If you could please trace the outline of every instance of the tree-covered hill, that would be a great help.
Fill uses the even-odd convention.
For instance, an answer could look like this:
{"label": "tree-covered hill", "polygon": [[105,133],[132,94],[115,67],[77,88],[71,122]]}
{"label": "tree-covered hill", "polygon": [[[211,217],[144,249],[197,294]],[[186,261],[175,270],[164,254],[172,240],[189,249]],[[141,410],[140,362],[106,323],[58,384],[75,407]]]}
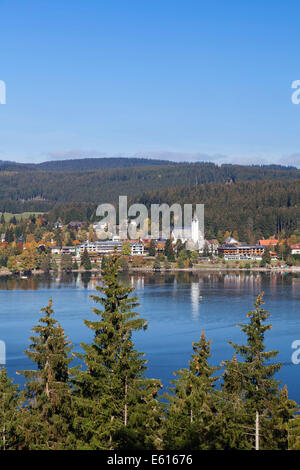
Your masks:
{"label": "tree-covered hill", "polygon": [[112,158],[104,157],[102,158],[86,158],[78,159],[78,158],[63,160],[48,161],[40,163],[21,163],[10,161],[0,161],[0,171],[16,171],[20,172],[31,171],[80,171],[101,170],[115,168],[127,168],[139,166],[139,167],[148,166],[168,165],[170,164],[175,165],[175,163],[164,160],[153,160],[145,158]]}
{"label": "tree-covered hill", "polygon": [[171,188],[144,193],[136,202],[146,204],[149,208],[152,203],[166,203],[170,205],[174,203],[187,204],[205,204],[205,227],[207,238],[218,237],[220,240],[225,232],[234,232],[239,239],[254,243],[260,238],[267,237],[280,233],[288,235],[299,229],[300,235],[300,180],[280,181],[244,181],[228,184],[207,184],[190,187],[183,187]]}
{"label": "tree-covered hill", "polygon": [[[246,181],[280,181],[297,180],[300,176],[300,170],[282,167],[226,165],[218,166],[212,163],[184,163],[176,164],[170,163],[158,164],[152,161],[152,165],[135,166],[136,161],[129,159],[118,159],[126,161],[127,167],[119,168],[107,168],[100,170],[84,170],[62,171],[63,165],[69,165],[71,161],[59,162],[62,166],[60,171],[33,169],[23,165],[21,171],[13,166],[11,172],[7,168],[0,172],[0,211],[20,212],[31,210],[38,211],[47,210],[52,207],[58,202],[92,202],[96,203],[109,202],[116,202],[119,195],[126,195],[130,197],[140,196],[145,191],[161,190],[174,187],[194,188],[207,183],[213,184],[217,183],[228,184]],[[77,160],[76,166],[83,168],[87,165],[87,160]]]}
{"label": "tree-covered hill", "polygon": [[[0,170],[0,211],[14,213],[31,212],[52,212],[53,217],[64,216],[67,220],[92,214],[96,205],[104,202],[117,203],[119,195],[127,195],[132,202],[165,202],[171,204],[175,202],[188,203],[205,203],[206,229],[209,236],[216,236],[219,230],[226,231],[237,230],[241,239],[250,240],[253,233],[257,236],[266,236],[284,228],[289,232],[298,228],[300,221],[300,170],[292,167],[266,166],[216,165],[212,163],[177,163],[145,160],[143,165],[140,159],[84,159],[75,161],[77,170],[65,171],[74,164],[70,160],[56,163],[61,164],[60,171],[53,171],[52,162],[42,170],[40,166],[32,165],[11,164],[10,169]],[[84,169],[88,165],[96,164],[123,165],[123,168]]]}

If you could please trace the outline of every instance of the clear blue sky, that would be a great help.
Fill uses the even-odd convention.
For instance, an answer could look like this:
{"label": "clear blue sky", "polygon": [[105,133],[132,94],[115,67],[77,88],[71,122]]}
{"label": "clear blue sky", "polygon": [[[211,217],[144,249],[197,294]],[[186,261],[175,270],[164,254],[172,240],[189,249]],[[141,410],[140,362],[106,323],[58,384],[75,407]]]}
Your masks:
{"label": "clear blue sky", "polygon": [[292,0],[170,0],[48,0],[0,0],[0,60],[0,78],[7,84],[7,105],[0,105],[0,158],[27,162],[74,156],[121,155],[128,156],[137,154],[180,159],[211,159],[215,161],[293,163],[300,167],[300,106],[291,103],[291,82],[300,78],[300,3]]}

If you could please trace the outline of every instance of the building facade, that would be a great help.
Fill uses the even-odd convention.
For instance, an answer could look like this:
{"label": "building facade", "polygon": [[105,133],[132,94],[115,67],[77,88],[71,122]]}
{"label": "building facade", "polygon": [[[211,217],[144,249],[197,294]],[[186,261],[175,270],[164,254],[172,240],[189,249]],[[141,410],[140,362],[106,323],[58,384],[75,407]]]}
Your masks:
{"label": "building facade", "polygon": [[224,244],[218,247],[218,254],[223,256],[225,260],[250,260],[261,259],[264,252],[265,247],[258,245],[244,245],[228,244]]}

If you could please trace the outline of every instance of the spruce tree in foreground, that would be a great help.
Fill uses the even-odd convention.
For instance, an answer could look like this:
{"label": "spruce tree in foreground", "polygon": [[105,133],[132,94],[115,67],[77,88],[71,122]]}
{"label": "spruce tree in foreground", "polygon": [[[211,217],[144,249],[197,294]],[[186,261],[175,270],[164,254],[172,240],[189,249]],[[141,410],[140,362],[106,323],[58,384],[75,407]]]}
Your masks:
{"label": "spruce tree in foreground", "polygon": [[226,368],[223,375],[223,380],[217,417],[220,431],[216,437],[216,447],[223,450],[252,450],[252,442],[249,438],[249,430],[253,429],[249,425],[249,420],[245,402],[245,392],[242,385],[240,370],[236,355],[234,355],[232,361],[225,361],[222,365],[226,364]]}
{"label": "spruce tree in foreground", "polygon": [[[247,441],[244,448],[267,449],[288,449],[288,423],[295,409],[295,403],[288,399],[286,393],[280,390],[278,381],[274,379],[274,374],[280,370],[282,364],[269,362],[277,355],[279,351],[265,351],[264,337],[266,331],[270,330],[272,326],[264,323],[269,317],[269,312],[262,308],[264,294],[260,294],[255,301],[255,309],[246,315],[251,320],[246,324],[240,324],[242,331],[247,335],[247,345],[238,345],[231,342],[236,352],[243,360],[242,362],[226,363],[229,373],[226,379],[228,388],[230,381],[232,387],[239,387],[241,397],[244,401],[245,407],[242,411],[244,415],[242,427],[239,416],[238,422],[234,423],[237,427],[243,428]],[[236,393],[228,400],[231,404],[236,398]]]}
{"label": "spruce tree in foreground", "polygon": [[169,402],[165,424],[164,437],[164,448],[172,450],[198,450],[213,449],[215,446],[215,440],[217,431],[215,418],[217,409],[218,393],[214,388],[214,384],[217,379],[214,375],[218,368],[208,365],[211,350],[210,343],[206,339],[203,331],[199,342],[193,344],[194,353],[189,362],[189,369],[182,369],[175,373],[179,377],[171,382],[175,385],[171,390],[171,394],[165,396]]}
{"label": "spruce tree in foreground", "polygon": [[[300,450],[300,414],[296,414],[290,421],[288,427],[288,431],[289,441],[288,450]],[[299,404],[298,406],[298,413],[299,411]]]}
{"label": "spruce tree in foreground", "polygon": [[12,380],[8,378],[5,367],[1,367],[0,370],[0,450],[17,450],[19,443],[17,435],[18,419],[18,406],[19,402],[18,397],[18,387],[14,385]]}
{"label": "spruce tree in foreground", "polygon": [[97,290],[101,292],[103,296],[92,296],[93,300],[102,305],[102,309],[92,309],[99,319],[92,321],[85,320],[85,324],[94,332],[94,338],[92,344],[82,343],[84,353],[77,356],[85,361],[86,370],[76,369],[74,379],[74,405],[77,411],[74,423],[77,437],[77,444],[78,448],[95,449],[117,449],[152,448],[156,445],[160,416],[160,406],[156,398],[157,392],[161,386],[160,381],[145,379],[146,361],[142,354],[135,349],[132,339],[133,332],[147,328],[146,322],[133,310],[137,305],[137,297],[129,297],[133,289],[120,284],[118,280],[119,256],[115,254],[108,258],[103,273],[103,286],[98,286]]}
{"label": "spruce tree in foreground", "polygon": [[39,320],[39,324],[31,330],[37,335],[30,337],[32,342],[26,351],[26,355],[36,364],[38,370],[26,370],[21,372],[27,379],[24,392],[24,404],[21,417],[23,424],[22,428],[23,434],[24,448],[53,450],[58,449],[67,449],[72,447],[70,424],[72,420],[71,403],[71,395],[69,385],[69,376],[68,367],[71,360],[69,355],[72,348],[61,327],[53,317],[52,300],[50,300],[48,306],[42,309],[44,316]]}

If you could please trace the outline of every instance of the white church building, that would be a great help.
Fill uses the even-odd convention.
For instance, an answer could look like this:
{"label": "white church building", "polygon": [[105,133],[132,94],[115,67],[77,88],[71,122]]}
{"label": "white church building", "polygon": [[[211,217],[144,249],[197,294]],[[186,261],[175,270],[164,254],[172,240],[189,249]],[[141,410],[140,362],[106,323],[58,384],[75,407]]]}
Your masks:
{"label": "white church building", "polygon": [[191,227],[181,228],[174,228],[171,233],[171,237],[175,245],[179,239],[183,243],[189,242],[193,244],[199,251],[203,250],[205,244],[204,235],[199,228],[199,220],[195,215],[192,220]]}

